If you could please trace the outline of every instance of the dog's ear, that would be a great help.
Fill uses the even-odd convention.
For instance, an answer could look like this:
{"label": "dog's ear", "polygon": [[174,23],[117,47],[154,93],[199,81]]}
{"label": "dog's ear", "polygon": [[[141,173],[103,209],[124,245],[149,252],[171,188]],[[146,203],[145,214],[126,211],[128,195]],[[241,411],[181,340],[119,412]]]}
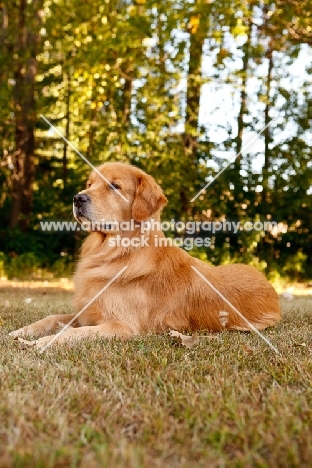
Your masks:
{"label": "dog's ear", "polygon": [[132,208],[132,216],[135,221],[141,222],[146,220],[152,215],[161,209],[167,204],[167,200],[160,187],[155,181],[152,177],[146,174],[140,174],[137,178],[137,186],[134,200]]}

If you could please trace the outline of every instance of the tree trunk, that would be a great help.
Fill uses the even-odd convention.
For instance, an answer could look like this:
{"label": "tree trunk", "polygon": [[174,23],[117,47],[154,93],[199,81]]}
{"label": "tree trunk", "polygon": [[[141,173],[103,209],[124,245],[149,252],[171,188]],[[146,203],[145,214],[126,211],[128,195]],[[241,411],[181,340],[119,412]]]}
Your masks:
{"label": "tree trunk", "polygon": [[[185,122],[185,128],[182,137],[182,141],[185,158],[185,179],[189,181],[194,189],[196,177],[196,169],[198,142],[198,123],[202,82],[202,52],[204,43],[207,33],[209,17],[209,6],[204,4],[200,1],[196,1],[196,10],[191,17],[189,26],[190,32],[189,63],[187,81],[186,101]],[[191,216],[191,208],[189,202],[191,194],[186,192],[183,187],[180,192],[180,201],[183,212]]]}
{"label": "tree trunk", "polygon": [[121,119],[121,123],[123,128],[127,129],[130,123],[131,107],[133,84],[134,77],[133,68],[129,63],[128,66],[124,67],[124,70],[121,70],[121,75],[125,80],[123,88],[122,100]]}
{"label": "tree trunk", "polygon": [[25,121],[20,121],[16,123],[16,132],[15,136],[16,144],[16,148],[14,160],[14,164],[13,187],[11,212],[10,227],[14,228],[18,225],[24,230],[26,230],[29,224],[29,216],[32,207],[33,193],[32,187],[34,178],[34,129],[30,126],[25,125]]}
{"label": "tree trunk", "polygon": [[129,126],[130,118],[131,103],[132,91],[132,79],[129,79],[125,81],[125,82],[123,90],[123,112],[122,123],[125,127],[126,128]]}
{"label": "tree trunk", "polygon": [[[272,74],[274,65],[273,58],[273,42],[271,39],[267,54],[268,62],[268,66],[266,82],[266,104],[264,113],[266,130],[264,132],[264,165],[262,171],[262,192],[261,196],[262,200],[261,204],[262,208],[261,210],[265,221],[270,211],[270,206],[271,200],[269,186],[270,151],[269,146],[272,140],[271,135],[271,131],[269,127],[269,123],[271,119],[269,112],[272,104],[270,99],[272,79]],[[262,247],[263,257],[267,264],[266,271],[268,274],[272,268],[272,262],[274,258],[273,244],[270,235],[267,231],[262,239]]]}
{"label": "tree trunk", "polygon": [[[244,115],[246,114],[247,106],[247,93],[246,89],[247,85],[249,60],[250,52],[251,28],[250,22],[249,20],[247,39],[245,43],[242,47],[243,55],[243,66],[241,71],[242,81],[240,99],[240,107],[238,116],[237,120],[238,126],[238,131],[236,141],[236,154],[240,153],[242,149],[242,143],[244,127]],[[239,173],[241,166],[241,155],[236,158],[234,166],[237,174]]]}
{"label": "tree trunk", "polygon": [[187,83],[186,108],[185,117],[185,131],[183,135],[183,145],[185,154],[191,159],[191,164],[195,162],[198,139],[198,125],[199,109],[201,89],[202,59],[202,50],[207,31],[207,13],[203,11],[197,15],[192,16],[198,20],[191,25],[189,55],[189,63]]}
{"label": "tree trunk", "polygon": [[[66,119],[65,136],[68,141],[70,138],[70,100],[71,90],[70,83],[71,77],[69,71],[67,75],[66,73],[67,84],[66,97]],[[63,179],[64,189],[65,189],[67,182],[68,169],[67,160],[67,153],[68,145],[64,140],[63,153],[62,163],[63,173]]]}
{"label": "tree trunk", "polygon": [[266,95],[266,104],[264,113],[265,115],[265,126],[268,126],[264,132],[264,164],[262,172],[262,199],[263,213],[266,215],[268,211],[269,195],[269,184],[268,180],[269,178],[270,156],[270,150],[269,146],[271,142],[271,132],[269,127],[269,123],[271,119],[269,115],[270,108],[271,106],[270,97],[272,78],[272,74],[274,65],[273,58],[273,47],[271,41],[267,55],[268,59],[268,67],[266,87],[267,88]]}
{"label": "tree trunk", "polygon": [[[25,231],[29,224],[33,198],[34,160],[35,139],[34,134],[36,118],[35,105],[35,84],[37,69],[37,47],[39,40],[39,32],[41,23],[42,11],[42,0],[34,0],[31,5],[25,0],[20,0],[18,7],[17,41],[13,46],[18,56],[14,73],[15,84],[14,93],[15,127],[15,151],[13,157],[14,170],[13,173],[13,182],[12,201],[10,223],[11,229],[19,226]],[[32,8],[32,11],[27,12],[27,8]]]}

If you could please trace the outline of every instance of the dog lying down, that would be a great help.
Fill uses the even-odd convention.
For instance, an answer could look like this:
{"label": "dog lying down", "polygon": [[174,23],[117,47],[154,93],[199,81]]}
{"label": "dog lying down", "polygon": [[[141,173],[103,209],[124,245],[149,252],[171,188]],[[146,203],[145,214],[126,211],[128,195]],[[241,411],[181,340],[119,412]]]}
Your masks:
{"label": "dog lying down", "polygon": [[[13,337],[44,336],[30,343],[42,350],[53,338],[51,334],[59,332],[61,326],[71,322],[70,327],[54,339],[53,344],[89,337],[107,337],[128,338],[152,332],[199,330],[219,331],[225,328],[236,330],[264,329],[275,324],[281,318],[277,294],[264,276],[253,267],[241,264],[236,264],[214,267],[194,258],[178,247],[172,246],[159,246],[159,240],[166,238],[160,228],[160,211],[168,202],[161,189],[152,177],[133,166],[121,163],[105,163],[92,173],[87,183],[87,188],[74,196],[74,215],[80,223],[102,222],[98,231],[91,231],[84,243],[74,279],[75,288],[74,299],[76,313],[65,315],[52,315],[12,332]],[[131,241],[142,237],[142,224],[154,220],[155,228],[145,229],[143,241],[139,244]],[[120,224],[132,221],[132,230],[121,230]],[[127,242],[116,242],[117,235],[121,239],[127,238]],[[227,319],[226,324],[219,318],[225,315]]]}

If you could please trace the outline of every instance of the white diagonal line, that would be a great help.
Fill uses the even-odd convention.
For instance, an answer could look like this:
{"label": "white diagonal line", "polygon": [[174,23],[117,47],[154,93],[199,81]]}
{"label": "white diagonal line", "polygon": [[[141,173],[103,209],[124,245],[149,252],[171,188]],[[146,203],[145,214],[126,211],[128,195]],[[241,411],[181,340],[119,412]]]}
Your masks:
{"label": "white diagonal line", "polygon": [[101,172],[83,155],[66,137],[49,121],[46,117],[41,114],[40,117],[64,140],[81,158],[98,174],[101,178],[107,182],[110,187],[114,189],[114,190],[124,201],[129,202],[129,200],[121,194],[119,190],[117,190]]}
{"label": "white diagonal line", "polygon": [[127,265],[114,276],[85,306],[78,312],[74,318],[73,318],[55,335],[51,339],[44,347],[39,353],[43,353],[67,328],[69,328],[72,323],[90,306],[107,288],[124,272],[127,267],[128,269],[128,265]]}
{"label": "white diagonal line", "polygon": [[229,162],[225,167],[220,170],[218,174],[199,191],[196,196],[191,199],[191,202],[195,201],[200,195],[203,192],[226,170],[249,146],[255,141],[257,140],[259,136],[263,133],[272,122],[277,119],[278,115],[277,116],[271,119],[270,122],[263,127],[260,132],[245,145],[238,154],[236,154],[234,158],[231,160]]}
{"label": "white diagonal line", "polygon": [[239,310],[227,300],[225,296],[205,277],[193,266],[190,267],[210,286],[227,304],[245,321],[253,331],[255,331],[269,346],[278,354],[280,353],[279,352],[275,346],[261,333],[259,331],[253,324],[249,322]]}

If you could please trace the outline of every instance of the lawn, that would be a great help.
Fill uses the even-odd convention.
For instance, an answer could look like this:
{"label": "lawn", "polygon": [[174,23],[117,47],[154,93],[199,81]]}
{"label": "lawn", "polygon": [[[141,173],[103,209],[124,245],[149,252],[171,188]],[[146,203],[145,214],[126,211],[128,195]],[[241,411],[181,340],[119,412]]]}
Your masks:
{"label": "lawn", "polygon": [[88,467],[136,468],[231,467],[311,467],[312,453],[312,360],[312,297],[295,297],[289,300],[281,299],[283,319],[278,326],[263,333],[278,349],[281,354],[277,354],[255,334],[237,332],[225,332],[212,336],[206,333],[192,349],[184,348],[174,337],[154,335],[126,342],[115,340],[82,341],[71,346],[56,346],[41,354],[33,349],[22,349],[8,336],[8,332],[52,313],[68,313],[71,309],[71,292],[63,289],[53,289],[43,286],[38,288],[7,287],[0,290],[1,323],[0,332],[0,364],[1,386],[0,413],[0,467]]}

